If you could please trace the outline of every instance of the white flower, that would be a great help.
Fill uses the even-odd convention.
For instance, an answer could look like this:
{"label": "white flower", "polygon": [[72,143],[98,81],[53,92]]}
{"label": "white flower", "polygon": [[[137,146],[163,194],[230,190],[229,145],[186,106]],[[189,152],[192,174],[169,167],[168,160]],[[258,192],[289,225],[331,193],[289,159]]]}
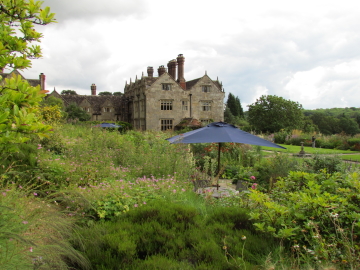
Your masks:
{"label": "white flower", "polygon": [[242,240],[246,240],[246,236],[243,235],[241,238]]}

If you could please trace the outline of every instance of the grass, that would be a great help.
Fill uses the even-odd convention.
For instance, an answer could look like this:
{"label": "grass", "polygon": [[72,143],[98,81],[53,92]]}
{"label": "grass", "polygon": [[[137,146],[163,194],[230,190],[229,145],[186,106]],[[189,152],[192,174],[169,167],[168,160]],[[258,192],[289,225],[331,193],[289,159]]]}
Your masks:
{"label": "grass", "polygon": [[[358,154],[360,153],[359,151],[341,150],[330,149],[320,148],[316,148],[308,147],[304,146],[304,150],[306,153],[313,154]],[[274,151],[288,153],[296,153],[300,152],[301,148],[300,146],[290,145],[279,144],[279,145],[284,147],[287,149],[281,149],[269,147],[262,147],[262,150],[270,151]]]}
{"label": "grass", "polygon": [[343,160],[349,161],[360,162],[360,154],[354,154],[350,155],[343,155],[339,157]]}

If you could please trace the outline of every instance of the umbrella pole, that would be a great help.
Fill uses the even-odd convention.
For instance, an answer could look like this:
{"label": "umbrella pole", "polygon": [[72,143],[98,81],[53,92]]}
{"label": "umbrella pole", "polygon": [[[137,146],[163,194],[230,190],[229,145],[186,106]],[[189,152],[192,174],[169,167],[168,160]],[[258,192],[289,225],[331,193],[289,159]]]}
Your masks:
{"label": "umbrella pole", "polygon": [[219,189],[219,185],[220,169],[220,160],[221,150],[220,152],[221,148],[221,143],[218,143],[218,163],[217,178],[217,190]]}

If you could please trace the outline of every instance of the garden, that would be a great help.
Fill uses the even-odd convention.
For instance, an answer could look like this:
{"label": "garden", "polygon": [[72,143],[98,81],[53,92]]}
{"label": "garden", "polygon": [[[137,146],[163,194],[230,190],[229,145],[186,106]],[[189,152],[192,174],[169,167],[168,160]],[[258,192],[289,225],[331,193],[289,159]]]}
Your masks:
{"label": "garden", "polygon": [[[217,170],[217,144],[170,144],[166,139],[176,134],[170,132],[140,131],[129,130],[121,133],[114,129],[100,128],[91,123],[55,124],[53,133],[47,138],[31,140],[19,145],[19,151],[9,154],[2,153],[0,205],[1,209],[0,269],[359,269],[360,184],[358,163],[344,163],[339,155],[348,150],[329,150],[304,148],[313,154],[308,158],[294,157],[290,152],[296,153],[300,148],[284,145],[288,149],[283,152],[278,149],[238,144],[226,143],[222,149],[222,164],[219,174]],[[194,181],[207,179],[214,182],[217,177],[233,182],[242,181],[249,187],[234,196],[214,198],[210,192],[199,194],[194,193]]]}

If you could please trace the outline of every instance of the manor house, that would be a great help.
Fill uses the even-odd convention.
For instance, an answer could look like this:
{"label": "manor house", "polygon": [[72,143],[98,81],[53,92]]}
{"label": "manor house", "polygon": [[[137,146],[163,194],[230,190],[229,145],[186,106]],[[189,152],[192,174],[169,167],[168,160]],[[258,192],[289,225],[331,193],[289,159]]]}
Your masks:
{"label": "manor house", "polygon": [[221,83],[217,80],[213,80],[206,74],[199,78],[187,81],[184,79],[184,67],[185,59],[183,55],[179,54],[177,58],[169,61],[166,68],[162,64],[158,69],[158,76],[154,76],[154,68],[150,66],[147,69],[147,76],[142,75],[140,79],[136,78],[133,83],[130,78],[130,82],[125,84],[124,93],[122,96],[102,96],[96,95],[96,84],[91,84],[91,95],[61,95],[54,90],[50,95],[62,98],[66,106],[74,102],[87,112],[92,116],[91,120],[106,121],[124,121],[132,124],[135,129],[144,130],[164,130],[178,128],[187,126],[191,127],[216,121],[223,121],[224,113],[224,101],[225,93]]}
{"label": "manor house", "polygon": [[45,76],[42,72],[39,76],[39,79],[26,79],[18,70],[14,70],[9,73],[4,73],[2,70],[0,73],[1,78],[2,76],[1,84],[3,83],[5,79],[9,79],[14,76],[19,75],[23,78],[21,79],[28,81],[29,85],[35,87],[39,85],[41,90],[45,90]]}

